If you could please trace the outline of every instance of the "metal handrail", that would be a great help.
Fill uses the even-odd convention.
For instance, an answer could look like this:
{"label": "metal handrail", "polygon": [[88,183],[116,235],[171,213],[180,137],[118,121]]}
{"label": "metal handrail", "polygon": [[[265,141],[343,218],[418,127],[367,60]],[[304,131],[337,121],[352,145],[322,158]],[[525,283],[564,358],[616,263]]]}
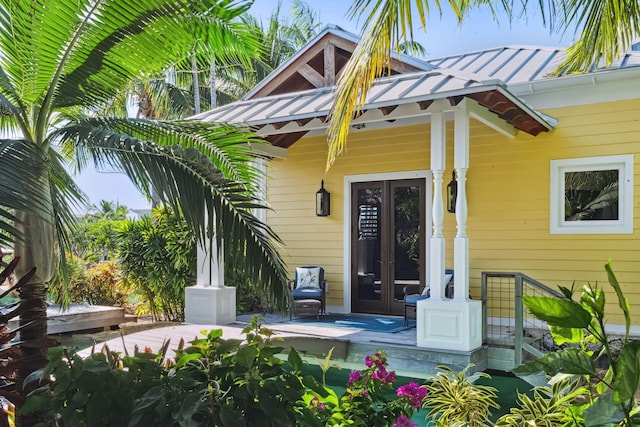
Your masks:
{"label": "metal handrail", "polygon": [[523,349],[539,358],[542,354],[539,350],[524,341],[524,309],[522,300],[525,284],[551,296],[559,298],[566,298],[563,294],[534,279],[527,275],[519,272],[482,272],[481,279],[481,286],[483,309],[483,342],[487,344],[488,338],[487,330],[488,320],[487,311],[488,289],[488,277],[503,278],[509,278],[513,280],[514,286],[513,292],[514,312],[514,339],[515,361],[516,365],[520,365],[522,362]]}

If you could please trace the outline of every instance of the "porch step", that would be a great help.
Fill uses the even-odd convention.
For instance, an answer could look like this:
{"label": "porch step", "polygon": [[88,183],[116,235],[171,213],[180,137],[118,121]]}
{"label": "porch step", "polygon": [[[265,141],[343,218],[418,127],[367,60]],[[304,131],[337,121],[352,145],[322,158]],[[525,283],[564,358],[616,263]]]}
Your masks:
{"label": "porch step", "polygon": [[395,345],[384,343],[357,343],[351,342],[348,348],[347,362],[363,364],[366,356],[373,354],[381,350],[387,352],[389,367],[401,375],[424,378],[438,372],[437,366],[445,365],[456,371],[460,371],[471,363],[475,364],[468,372],[483,371],[487,369],[487,347],[485,346],[469,352],[432,349]]}

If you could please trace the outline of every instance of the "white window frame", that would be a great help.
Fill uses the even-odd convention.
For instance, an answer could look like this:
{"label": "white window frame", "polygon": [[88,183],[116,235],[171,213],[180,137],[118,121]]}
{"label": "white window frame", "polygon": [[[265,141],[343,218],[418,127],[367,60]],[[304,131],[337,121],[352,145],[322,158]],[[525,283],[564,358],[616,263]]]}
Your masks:
{"label": "white window frame", "polygon": [[[550,170],[551,174],[550,187],[550,234],[633,234],[633,205],[634,157],[632,153],[627,155],[605,156],[555,160],[551,160]],[[568,221],[564,220],[565,173],[590,171],[609,170],[617,169],[620,177],[618,207],[619,211],[618,220]]]}

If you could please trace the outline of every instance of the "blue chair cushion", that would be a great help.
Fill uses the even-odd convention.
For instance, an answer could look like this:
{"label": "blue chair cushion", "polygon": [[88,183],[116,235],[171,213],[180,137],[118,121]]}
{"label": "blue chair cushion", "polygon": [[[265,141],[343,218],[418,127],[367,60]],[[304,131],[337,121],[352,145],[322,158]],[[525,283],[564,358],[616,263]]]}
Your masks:
{"label": "blue chair cushion", "polygon": [[404,300],[405,304],[417,304],[417,301],[426,299],[429,297],[426,295],[407,295]]}
{"label": "blue chair cushion", "polygon": [[307,287],[303,287],[301,288],[297,288],[291,291],[291,293],[294,299],[318,299],[322,298],[323,292],[321,288]]}

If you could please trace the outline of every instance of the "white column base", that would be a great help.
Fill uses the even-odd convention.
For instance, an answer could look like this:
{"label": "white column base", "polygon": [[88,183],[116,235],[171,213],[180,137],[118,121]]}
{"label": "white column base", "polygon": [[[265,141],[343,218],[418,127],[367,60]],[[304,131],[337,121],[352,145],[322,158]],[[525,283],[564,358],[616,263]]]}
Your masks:
{"label": "white column base", "polygon": [[478,301],[442,301],[431,299],[417,301],[417,346],[442,350],[471,351],[482,346],[482,303]]}
{"label": "white column base", "polygon": [[212,325],[226,325],[235,322],[236,318],[236,291],[235,287],[220,287],[196,285],[185,289],[185,321],[188,323]]}

